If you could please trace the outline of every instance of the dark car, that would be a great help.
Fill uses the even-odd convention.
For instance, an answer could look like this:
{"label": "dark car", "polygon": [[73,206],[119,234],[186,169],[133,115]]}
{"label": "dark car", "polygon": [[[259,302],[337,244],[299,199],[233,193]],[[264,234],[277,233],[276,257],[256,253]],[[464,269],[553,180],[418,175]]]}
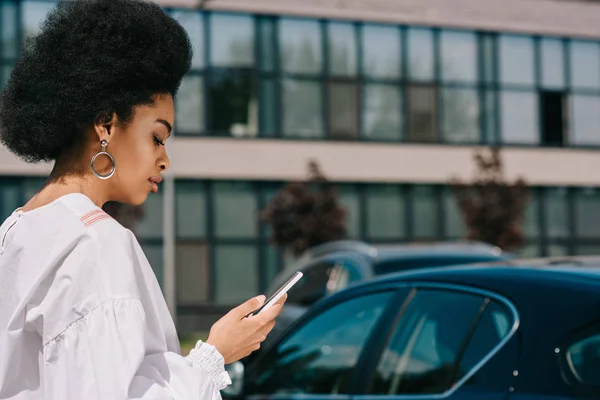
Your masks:
{"label": "dark car", "polygon": [[325,244],[311,249],[299,260],[276,276],[267,292],[272,293],[297,271],[303,272],[304,276],[289,292],[285,308],[278,318],[276,327],[267,340],[272,340],[303,314],[316,302],[353,284],[383,275],[401,271],[439,266],[450,266],[513,259],[513,255],[502,251],[497,247],[475,242],[462,242],[390,245],[384,246],[372,246],[362,242],[352,241],[338,241]]}
{"label": "dark car", "polygon": [[251,399],[378,400],[382,399],[528,400],[600,399],[600,258],[558,261],[552,260],[524,261],[464,267],[436,268],[391,275],[349,288],[318,303],[295,323],[275,342],[245,368],[242,363],[234,363],[229,370],[235,383],[224,396]]}

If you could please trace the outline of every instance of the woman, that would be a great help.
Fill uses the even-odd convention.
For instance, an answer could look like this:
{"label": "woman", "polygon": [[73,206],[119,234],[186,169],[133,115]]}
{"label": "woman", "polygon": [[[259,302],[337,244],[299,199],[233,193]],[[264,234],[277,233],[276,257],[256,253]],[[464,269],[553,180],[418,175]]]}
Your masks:
{"label": "woman", "polygon": [[255,351],[271,330],[284,302],[252,318],[243,318],[265,300],[263,296],[252,299],[230,312],[212,327],[206,344],[200,341],[187,357],[181,356],[175,328],[152,270],[134,236],[101,210],[102,205],[110,200],[141,205],[151,192],[157,192],[162,173],[170,167],[165,147],[174,121],[173,97],[190,65],[191,43],[180,25],[151,2],[128,0],[83,0],[61,4],[48,16],[41,33],[26,45],[3,94],[0,107],[0,138],[12,152],[30,162],[55,161],[48,183],[22,208],[13,213],[0,228],[0,399],[100,399],[219,399],[219,391],[231,382],[223,366]]}

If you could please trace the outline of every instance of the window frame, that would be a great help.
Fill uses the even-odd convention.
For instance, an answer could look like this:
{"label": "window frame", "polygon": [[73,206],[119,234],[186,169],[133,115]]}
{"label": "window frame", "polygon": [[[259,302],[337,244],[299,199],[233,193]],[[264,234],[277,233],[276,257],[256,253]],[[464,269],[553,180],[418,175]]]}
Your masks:
{"label": "window frame", "polygon": [[600,384],[596,385],[592,385],[581,382],[574,374],[569,364],[568,355],[568,351],[570,347],[588,338],[598,337],[600,341],[600,320],[598,320],[581,328],[569,336],[567,340],[558,347],[559,353],[558,361],[561,374],[564,380],[569,386],[575,390],[578,395],[596,397],[600,396]]}

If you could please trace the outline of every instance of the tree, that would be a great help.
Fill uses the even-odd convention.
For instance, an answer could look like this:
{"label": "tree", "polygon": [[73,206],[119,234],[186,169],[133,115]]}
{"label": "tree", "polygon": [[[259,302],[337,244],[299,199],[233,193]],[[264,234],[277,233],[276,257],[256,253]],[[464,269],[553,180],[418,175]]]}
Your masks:
{"label": "tree", "polygon": [[467,229],[467,239],[482,241],[499,247],[505,250],[516,250],[522,247],[524,241],[522,225],[525,209],[529,198],[527,186],[525,180],[521,178],[512,183],[506,181],[504,175],[504,168],[499,148],[491,148],[487,157],[483,152],[476,152],[474,159],[478,170],[473,183],[464,183],[456,178],[452,180],[452,186],[460,210]]}
{"label": "tree", "polygon": [[320,244],[345,238],[347,233],[346,222],[346,211],[339,203],[337,190],[325,177],[315,161],[311,161],[308,166],[309,170],[309,180],[290,183],[278,192],[260,215],[261,220],[272,226],[271,242],[283,249],[289,250],[297,257],[309,248]]}

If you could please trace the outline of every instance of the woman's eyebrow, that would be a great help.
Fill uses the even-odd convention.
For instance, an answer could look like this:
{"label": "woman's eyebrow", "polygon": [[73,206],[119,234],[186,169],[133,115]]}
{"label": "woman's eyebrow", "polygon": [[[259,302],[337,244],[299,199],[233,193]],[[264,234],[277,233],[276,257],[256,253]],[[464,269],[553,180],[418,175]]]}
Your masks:
{"label": "woman's eyebrow", "polygon": [[169,134],[172,130],[172,127],[170,123],[165,120],[161,119],[157,119],[156,122],[163,124],[168,130]]}

